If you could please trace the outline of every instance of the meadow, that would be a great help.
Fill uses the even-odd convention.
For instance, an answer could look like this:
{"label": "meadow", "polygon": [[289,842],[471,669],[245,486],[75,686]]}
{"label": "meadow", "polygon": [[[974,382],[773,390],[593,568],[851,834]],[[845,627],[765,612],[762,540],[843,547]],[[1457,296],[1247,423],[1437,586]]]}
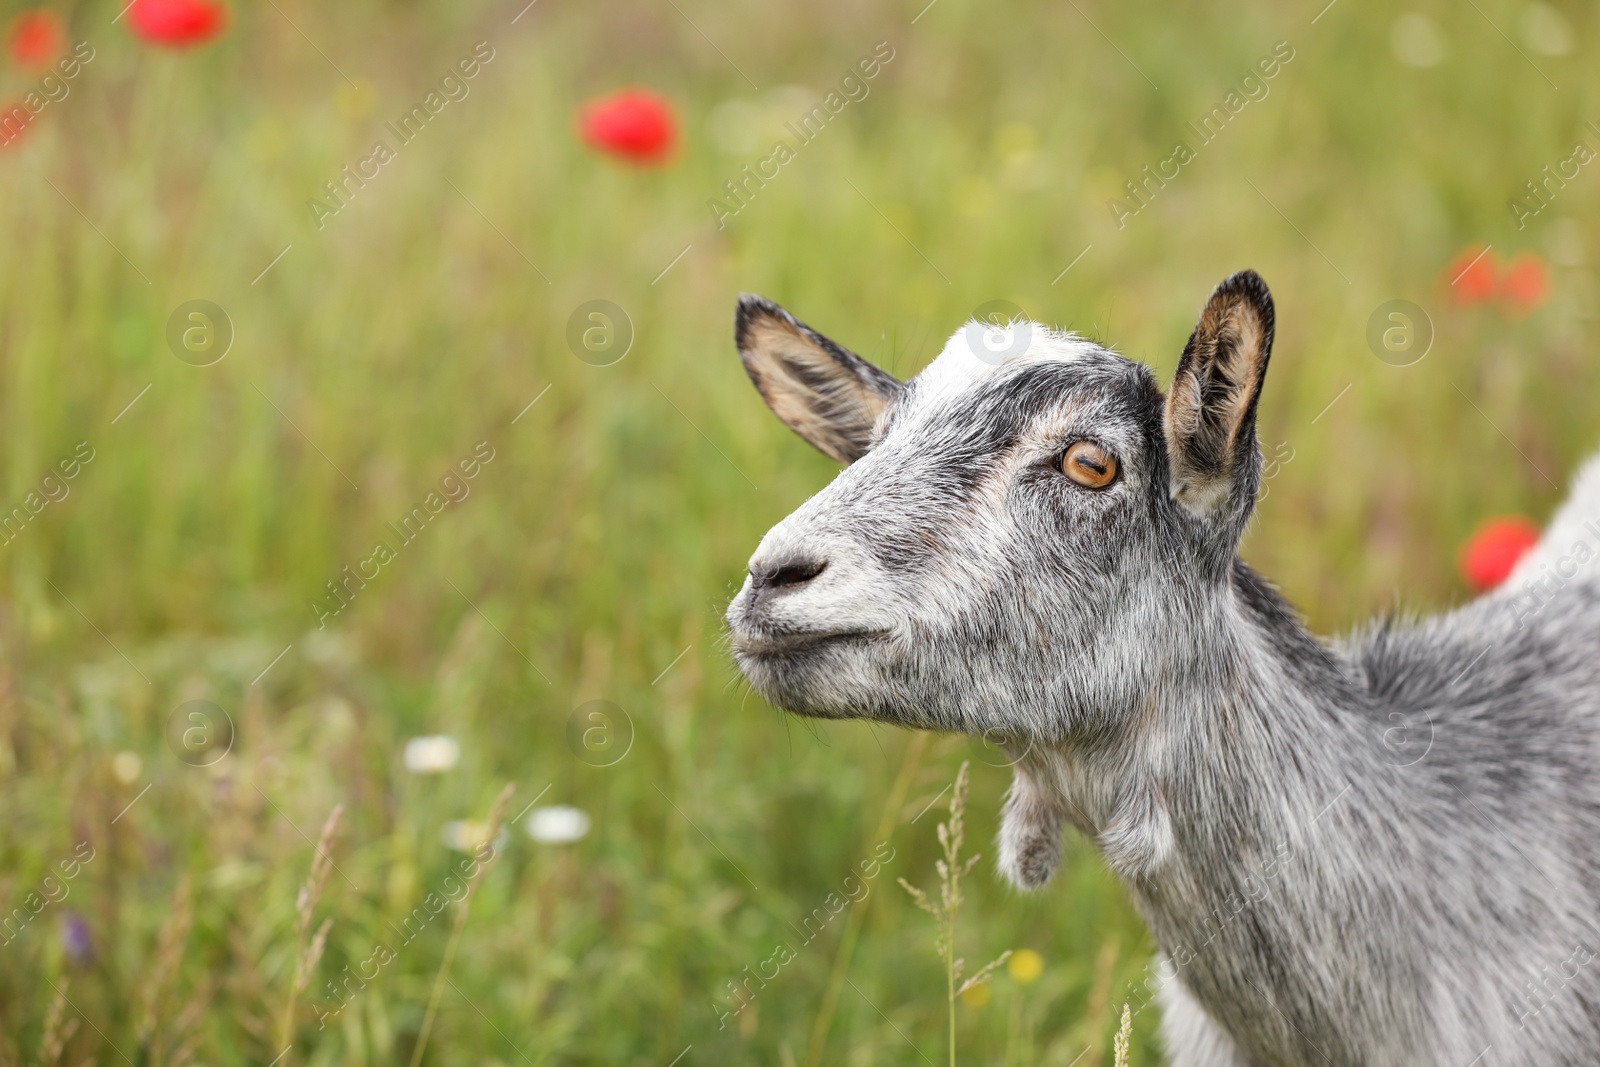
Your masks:
{"label": "meadow", "polygon": [[[1390,10],[1355,3],[849,2],[797,5],[496,0],[237,4],[216,40],[180,51],[141,42],[113,0],[54,6],[92,56],[0,155],[0,515],[23,508],[0,544],[0,1064],[383,1064],[424,1063],[885,1065],[947,1062],[945,978],[927,919],[894,880],[930,886],[951,780],[973,762],[967,848],[985,854],[966,884],[956,951],[975,963],[1019,952],[957,1006],[956,1060],[998,1067],[1107,1064],[1122,1003],[1134,1005],[1132,1062],[1160,1063],[1156,1011],[1142,992],[1154,949],[1122,887],[1078,838],[1050,889],[1027,897],[1001,884],[991,862],[1005,758],[968,740],[786,718],[746,691],[723,645],[721,615],[763,533],[836,469],[770,417],[739,368],[730,327],[737,294],[758,291],[901,377],[915,373],[969,317],[998,302],[1112,345],[1168,377],[1209,287],[1247,265],[1273,286],[1279,333],[1260,413],[1272,475],[1243,551],[1325,632],[1465,600],[1456,551],[1487,516],[1547,517],[1574,468],[1597,446],[1600,172],[1579,158],[1600,148],[1595,11],[1502,0]],[[632,84],[672,101],[682,142],[662,166],[631,166],[582,143],[574,119],[586,101]],[[880,68],[804,139],[792,130],[870,56]],[[390,132],[454,70],[465,89],[402,139]],[[7,65],[0,100],[29,93],[41,76]],[[503,837],[484,825],[508,783]]]}

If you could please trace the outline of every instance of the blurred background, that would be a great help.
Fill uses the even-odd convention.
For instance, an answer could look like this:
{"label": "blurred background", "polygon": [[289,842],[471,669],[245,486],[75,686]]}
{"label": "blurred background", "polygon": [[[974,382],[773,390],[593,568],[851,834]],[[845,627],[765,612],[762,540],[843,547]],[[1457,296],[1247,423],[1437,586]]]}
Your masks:
{"label": "blurred background", "polygon": [[904,378],[922,367],[966,319],[998,302],[1098,339],[1169,376],[1204,296],[1228,272],[1254,266],[1274,289],[1279,335],[1260,415],[1270,479],[1244,550],[1327,633],[1382,613],[1443,609],[1491,583],[1596,442],[1600,107],[1593,6],[1477,0],[1467,3],[935,3],[481,2],[117,0],[4,7],[0,180],[0,1064],[916,1064],[947,1060],[945,976],[925,917],[894,881],[929,886],[955,769],[973,761],[967,848],[986,854],[968,883],[955,948],[970,961],[1018,953],[956,1005],[958,1060],[993,1065],[1107,1064],[1122,1002],[1133,1005],[1133,1062],[1158,1063],[1157,1013],[1143,989],[1153,947],[1123,891],[1081,839],[1049,891],[1025,897],[999,884],[990,856],[1005,759],[968,741],[781,717],[741,685],[722,644],[720,615],[759,536],[835,472],[767,413],[741,372],[730,334],[736,295],[758,291]]}

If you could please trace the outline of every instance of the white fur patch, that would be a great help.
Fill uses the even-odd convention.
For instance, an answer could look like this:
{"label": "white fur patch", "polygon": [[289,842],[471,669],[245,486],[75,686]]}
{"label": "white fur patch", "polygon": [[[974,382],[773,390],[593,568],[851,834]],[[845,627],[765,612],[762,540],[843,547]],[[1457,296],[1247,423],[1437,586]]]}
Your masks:
{"label": "white fur patch", "polygon": [[1098,350],[1094,344],[1074,334],[1059,332],[1038,322],[1018,321],[1001,326],[973,320],[953,335],[936,358],[915,377],[919,409],[926,411],[943,407],[961,397],[995,373],[1009,367],[1048,362],[1067,362],[1087,357]]}
{"label": "white fur patch", "polygon": [[1569,497],[1552,519],[1538,545],[1521,559],[1500,590],[1513,591],[1533,584],[1553,570],[1561,584],[1577,579],[1592,580],[1600,577],[1600,563],[1591,565],[1589,560],[1600,555],[1600,455],[1595,455],[1586,462],[1574,479]]}

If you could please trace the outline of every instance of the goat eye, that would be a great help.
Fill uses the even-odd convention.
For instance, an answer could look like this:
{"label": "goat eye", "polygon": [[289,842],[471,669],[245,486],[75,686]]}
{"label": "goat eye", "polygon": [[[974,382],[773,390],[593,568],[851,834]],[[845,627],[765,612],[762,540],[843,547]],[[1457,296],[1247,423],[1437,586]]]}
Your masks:
{"label": "goat eye", "polygon": [[1061,466],[1064,473],[1075,482],[1088,488],[1101,489],[1111,484],[1117,473],[1117,462],[1114,456],[1094,443],[1086,441],[1079,441],[1069,446],[1062,457]]}

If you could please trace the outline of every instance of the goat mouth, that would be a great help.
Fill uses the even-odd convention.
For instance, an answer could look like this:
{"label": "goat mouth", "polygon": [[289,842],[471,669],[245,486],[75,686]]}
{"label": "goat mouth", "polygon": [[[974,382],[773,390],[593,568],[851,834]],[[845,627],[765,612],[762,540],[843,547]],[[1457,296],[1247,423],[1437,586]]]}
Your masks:
{"label": "goat mouth", "polygon": [[736,653],[748,656],[762,657],[801,653],[849,644],[865,643],[882,638],[888,633],[883,630],[849,630],[845,631],[809,631],[737,636],[734,645]]}

